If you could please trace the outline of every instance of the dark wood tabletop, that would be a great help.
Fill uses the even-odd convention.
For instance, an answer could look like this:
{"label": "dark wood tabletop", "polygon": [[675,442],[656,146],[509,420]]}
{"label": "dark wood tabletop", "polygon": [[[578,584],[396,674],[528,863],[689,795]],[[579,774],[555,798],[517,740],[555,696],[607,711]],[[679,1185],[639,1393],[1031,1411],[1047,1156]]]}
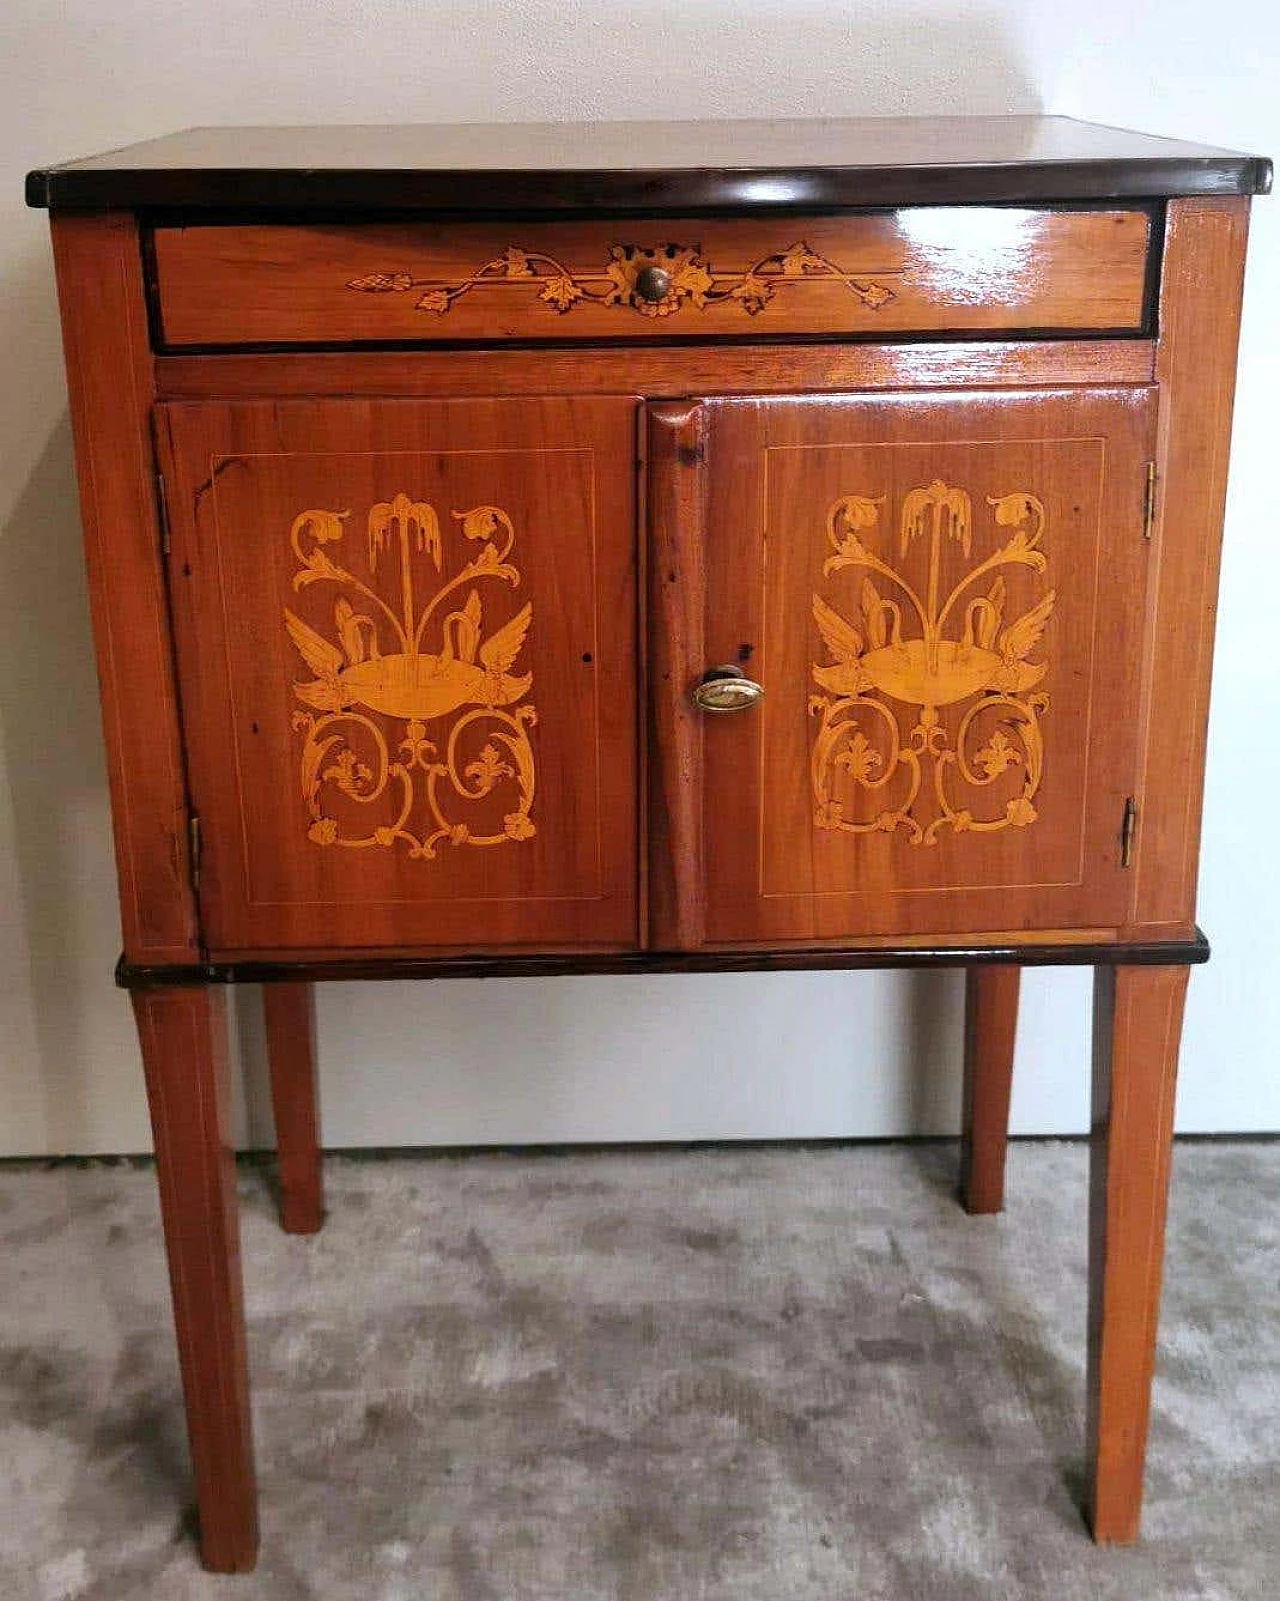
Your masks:
{"label": "dark wood tabletop", "polygon": [[1129,199],[1267,192],[1273,169],[1266,158],[1052,116],[1022,116],[808,120],[195,128],[85,159],[34,170],[27,178],[28,204],[59,210],[168,208],[270,213],[315,210],[426,210],[472,213],[620,210],[660,213]]}

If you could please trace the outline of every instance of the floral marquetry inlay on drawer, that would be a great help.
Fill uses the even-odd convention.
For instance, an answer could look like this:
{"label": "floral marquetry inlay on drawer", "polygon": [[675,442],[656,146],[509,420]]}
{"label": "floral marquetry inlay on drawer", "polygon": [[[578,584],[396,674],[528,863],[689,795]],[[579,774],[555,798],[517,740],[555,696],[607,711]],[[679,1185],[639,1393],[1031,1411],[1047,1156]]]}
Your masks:
{"label": "floral marquetry inlay on drawer", "polygon": [[749,315],[760,314],[782,288],[797,288],[817,277],[843,285],[860,304],[873,312],[894,298],[894,290],[878,279],[901,276],[906,268],[883,267],[873,276],[849,273],[801,241],[760,258],[744,270],[720,271],[703,256],[701,246],[669,243],[651,249],[632,244],[612,244],[607,263],[596,269],[568,267],[549,255],[512,245],[459,282],[450,283],[395,270],[370,272],[348,282],[347,289],[368,293],[418,292],[414,309],[445,315],[459,298],[478,288],[536,289],[537,298],[564,314],[581,302],[629,309],[647,317],[665,317],[686,308],[702,310],[719,302],[730,302]]}

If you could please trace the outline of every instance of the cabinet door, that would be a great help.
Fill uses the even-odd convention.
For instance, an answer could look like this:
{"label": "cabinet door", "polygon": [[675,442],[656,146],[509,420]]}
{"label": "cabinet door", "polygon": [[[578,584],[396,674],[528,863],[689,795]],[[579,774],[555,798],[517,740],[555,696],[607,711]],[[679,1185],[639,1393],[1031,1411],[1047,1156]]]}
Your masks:
{"label": "cabinet door", "polygon": [[1154,454],[1155,392],[1145,387],[1110,391],[890,396],[708,404],[706,664],[737,663],[765,686],[763,703],[738,715],[706,716],[702,730],[702,822],[705,936],[712,943],[1111,928],[1125,920],[1126,886],[1121,844],[1126,798],[1136,792],[1135,741],[1149,550],[1143,531],[1147,459]]}
{"label": "cabinet door", "polygon": [[170,530],[170,576],[190,785],[203,839],[199,894],[204,937],[211,951],[630,946],[637,942],[635,402],[627,398],[459,401],[349,400],[168,404],[157,415]]}

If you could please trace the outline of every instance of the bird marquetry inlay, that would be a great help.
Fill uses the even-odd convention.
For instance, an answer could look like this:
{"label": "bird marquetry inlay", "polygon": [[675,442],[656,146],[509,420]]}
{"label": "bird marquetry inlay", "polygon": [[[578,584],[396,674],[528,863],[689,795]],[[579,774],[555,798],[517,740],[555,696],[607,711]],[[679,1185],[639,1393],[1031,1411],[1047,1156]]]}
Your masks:
{"label": "bird marquetry inlay", "polygon": [[[975,527],[971,495],[938,479],[903,496],[896,553],[878,554],[872,547],[885,497],[841,496],[827,511],[827,537],[833,553],[823,562],[824,579],[847,569],[862,570],[857,621],[815,592],[812,612],[830,661],[813,664],[812,676],[824,692],[811,697],[810,710],[819,721],[810,756],[816,827],[855,833],[906,831],[911,844],[935,844],[942,829],[989,832],[1032,824],[1044,765],[1040,721],[1049,699],[1039,688],[1048,664],[1031,660],[1053,613],[1056,592],[1049,590],[1010,619],[1005,569],[1022,567],[1043,575],[1047,563],[1040,547],[1047,517],[1042,502],[1024,490],[986,499],[995,532],[1004,541],[942,593],[943,547],[953,540],[970,560]],[[927,541],[927,572],[918,588],[900,570],[917,539]],[[950,706],[959,714],[944,721],[939,710]]]}
{"label": "bird marquetry inlay", "polygon": [[654,247],[612,244],[608,262],[598,270],[570,268],[552,256],[513,245],[460,281],[452,282],[418,277],[406,270],[373,271],[347,282],[347,289],[367,294],[416,292],[415,309],[445,316],[457,300],[477,289],[537,287],[537,298],[562,315],[580,303],[625,308],[650,318],[665,317],[689,307],[699,310],[726,301],[752,317],[762,312],[781,288],[792,288],[816,280],[836,281],[867,309],[874,311],[895,298],[895,291],[877,279],[902,275],[904,268],[877,268],[874,276],[848,273],[800,240],[784,250],[762,257],[743,270],[716,270],[702,257],[699,246],[668,243]]}
{"label": "bird marquetry inlay", "polygon": [[[518,588],[521,574],[510,560],[516,533],[506,512],[490,504],[451,514],[444,531],[433,506],[400,493],[368,511],[364,554],[368,582],[329,553],[343,538],[350,511],[305,510],[294,519],[289,539],[300,566],[292,578],[295,592],[321,584],[334,590],[331,636],[284,608],[284,627],[313,677],[294,683],[294,694],[309,710],[295,712],[292,725],[302,733],[301,790],[310,818],[308,837],[318,845],[363,848],[406,843],[410,857],[433,859],[440,844],[491,846],[533,837],[534,759],[528,736],[537,711],[526,699],[534,680],[517,666],[533,616],[530,602],[493,627],[485,608],[504,587]],[[449,576],[445,558],[459,537],[481,549]],[[387,569],[397,581],[390,601],[378,589]],[[418,593],[424,572],[432,584],[424,596]]]}

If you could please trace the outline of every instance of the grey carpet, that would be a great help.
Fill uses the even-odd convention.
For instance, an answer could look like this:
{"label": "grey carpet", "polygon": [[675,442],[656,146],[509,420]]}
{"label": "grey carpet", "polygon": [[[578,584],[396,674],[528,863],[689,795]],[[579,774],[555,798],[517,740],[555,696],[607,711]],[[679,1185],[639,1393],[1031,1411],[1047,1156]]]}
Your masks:
{"label": "grey carpet", "polygon": [[951,1200],[955,1153],[945,1145],[328,1162],[330,1221],[312,1242],[280,1235],[261,1171],[241,1175],[264,1549],[255,1577],[219,1580],[199,1572],[183,1512],[188,1480],[152,1173],[132,1168],[0,1170],[0,1593],[6,1601],[184,1601],[236,1595],[259,1601],[561,1601],[1109,1601],[1259,1601],[1280,1595],[1280,1143],[1179,1147],[1142,1545],[1128,1552],[1094,1549],[1079,1520],[1085,1287],[1085,1148],[1022,1144],[1010,1153],[1010,1211],[1000,1219],[967,1219]]}

